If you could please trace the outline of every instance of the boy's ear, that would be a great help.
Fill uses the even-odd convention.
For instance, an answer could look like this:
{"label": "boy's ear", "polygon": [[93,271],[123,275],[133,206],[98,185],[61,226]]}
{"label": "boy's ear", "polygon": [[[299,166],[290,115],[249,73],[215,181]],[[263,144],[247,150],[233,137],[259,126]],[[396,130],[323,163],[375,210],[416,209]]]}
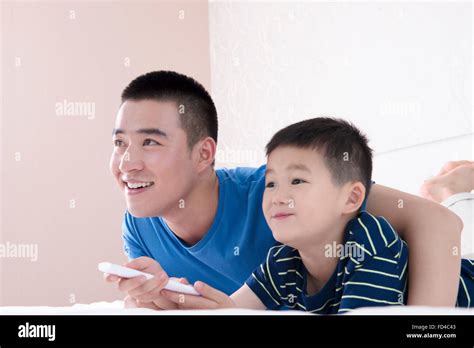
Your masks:
{"label": "boy's ear", "polygon": [[343,211],[343,213],[348,214],[355,212],[360,208],[364,200],[365,196],[366,190],[364,186],[361,182],[355,182],[349,184]]}

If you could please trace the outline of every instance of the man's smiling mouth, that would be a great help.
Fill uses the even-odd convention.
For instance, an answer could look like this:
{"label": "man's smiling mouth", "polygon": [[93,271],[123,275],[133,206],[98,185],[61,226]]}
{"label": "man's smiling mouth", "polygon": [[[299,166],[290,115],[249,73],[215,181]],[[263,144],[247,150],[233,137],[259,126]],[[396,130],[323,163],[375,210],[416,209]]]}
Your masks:
{"label": "man's smiling mouth", "polygon": [[146,181],[137,181],[135,180],[131,181],[127,181],[121,180],[124,182],[125,186],[125,190],[127,194],[137,194],[145,191],[150,187],[154,185],[153,181],[148,182]]}
{"label": "man's smiling mouth", "polygon": [[138,182],[134,183],[130,182],[127,182],[126,184],[128,188],[133,189],[143,188],[152,186],[155,183],[153,182]]}

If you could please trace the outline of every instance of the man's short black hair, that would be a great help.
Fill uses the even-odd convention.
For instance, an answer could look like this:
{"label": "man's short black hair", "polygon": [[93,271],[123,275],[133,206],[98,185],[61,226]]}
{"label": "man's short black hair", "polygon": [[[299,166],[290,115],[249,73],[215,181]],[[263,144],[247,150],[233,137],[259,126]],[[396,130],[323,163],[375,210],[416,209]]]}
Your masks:
{"label": "man's short black hair", "polygon": [[284,146],[317,150],[322,156],[335,184],[340,185],[353,181],[360,181],[366,187],[366,198],[370,190],[372,170],[372,150],[368,145],[367,137],[351,123],[341,119],[325,117],[319,117],[299,122],[282,129],[274,135],[266,147],[266,155],[269,156],[276,148]]}
{"label": "man's short black hair", "polygon": [[141,100],[150,99],[160,101],[172,101],[176,103],[180,116],[180,122],[181,128],[187,133],[187,142],[189,149],[192,149],[197,142],[205,137],[210,136],[217,144],[218,127],[217,112],[212,98],[203,86],[191,77],[172,71],[153,71],[140,76],[133,80],[124,90],[121,97],[122,103],[128,100]]}

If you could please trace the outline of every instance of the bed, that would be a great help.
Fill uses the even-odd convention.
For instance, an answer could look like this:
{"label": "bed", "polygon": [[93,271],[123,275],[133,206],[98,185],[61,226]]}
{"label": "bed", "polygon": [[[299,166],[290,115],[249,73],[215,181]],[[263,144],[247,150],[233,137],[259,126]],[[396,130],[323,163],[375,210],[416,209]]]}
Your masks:
{"label": "bed", "polygon": [[[301,311],[273,311],[242,309],[199,310],[188,310],[184,311],[176,310],[160,311],[144,308],[123,308],[123,301],[115,301],[113,302],[97,302],[89,304],[76,304],[72,306],[62,307],[38,306],[10,306],[0,307],[0,315],[310,315]],[[360,308],[343,315],[474,315],[474,308],[469,309],[461,308],[409,306],[391,306],[387,307],[372,307]]]}

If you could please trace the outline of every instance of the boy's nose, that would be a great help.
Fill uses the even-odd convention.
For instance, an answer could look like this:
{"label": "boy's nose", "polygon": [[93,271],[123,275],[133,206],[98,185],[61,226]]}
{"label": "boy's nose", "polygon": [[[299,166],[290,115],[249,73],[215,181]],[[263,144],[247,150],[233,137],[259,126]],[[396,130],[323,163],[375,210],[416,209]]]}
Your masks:
{"label": "boy's nose", "polygon": [[288,205],[291,201],[291,200],[287,195],[277,194],[272,198],[272,204],[275,205]]}

